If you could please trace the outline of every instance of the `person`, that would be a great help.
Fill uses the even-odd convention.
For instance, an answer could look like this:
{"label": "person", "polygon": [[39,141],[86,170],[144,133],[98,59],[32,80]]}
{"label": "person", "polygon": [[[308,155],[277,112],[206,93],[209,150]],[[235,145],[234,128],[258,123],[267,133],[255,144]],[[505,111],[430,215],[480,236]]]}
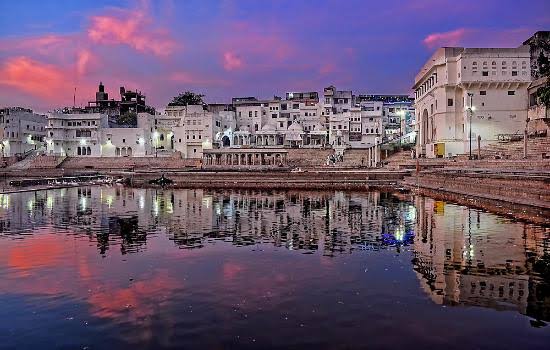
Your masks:
{"label": "person", "polygon": [[364,164],[364,157],[362,157],[361,160],[361,165],[363,168]]}

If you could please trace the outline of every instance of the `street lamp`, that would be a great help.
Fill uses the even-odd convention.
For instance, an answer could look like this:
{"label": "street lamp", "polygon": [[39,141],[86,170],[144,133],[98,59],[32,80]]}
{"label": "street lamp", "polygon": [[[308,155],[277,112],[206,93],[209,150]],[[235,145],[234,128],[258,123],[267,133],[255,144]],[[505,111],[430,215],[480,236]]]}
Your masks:
{"label": "street lamp", "polygon": [[406,115],[406,113],[404,109],[400,109],[397,114],[399,117],[399,147],[401,147],[403,133],[402,126],[402,117],[403,119]]}
{"label": "street lamp", "polygon": [[469,106],[467,109],[469,117],[469,160],[473,160],[472,153],[472,118],[475,108],[473,105],[473,93],[468,93],[469,101]]}

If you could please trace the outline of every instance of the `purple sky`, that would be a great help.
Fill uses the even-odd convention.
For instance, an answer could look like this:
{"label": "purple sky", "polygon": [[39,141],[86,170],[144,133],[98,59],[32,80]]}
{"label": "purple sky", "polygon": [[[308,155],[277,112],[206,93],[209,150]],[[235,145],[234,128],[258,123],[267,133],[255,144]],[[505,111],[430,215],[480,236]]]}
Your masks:
{"label": "purple sky", "polygon": [[103,81],[112,97],[117,97],[118,86],[142,90],[150,104],[160,108],[181,91],[188,90],[204,93],[208,102],[228,102],[232,96],[256,96],[264,98],[299,90],[318,91],[331,84],[360,93],[390,93],[409,94],[416,72],[438,46],[515,47],[537,30],[550,30],[550,0],[462,0],[370,1],[366,0],[310,1],[263,0],[223,1],[190,0],[186,1],[77,1],[19,0],[0,2],[0,106],[23,105],[41,110],[72,104],[74,87],[77,86],[77,104],[84,104],[91,99],[99,81]]}

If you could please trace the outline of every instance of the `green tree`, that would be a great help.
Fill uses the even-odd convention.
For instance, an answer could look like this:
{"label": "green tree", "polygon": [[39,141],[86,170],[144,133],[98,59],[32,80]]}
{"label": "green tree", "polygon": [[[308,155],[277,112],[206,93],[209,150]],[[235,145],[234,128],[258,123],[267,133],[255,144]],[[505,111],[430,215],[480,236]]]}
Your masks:
{"label": "green tree", "polygon": [[176,106],[197,105],[204,105],[203,97],[206,95],[199,94],[189,91],[185,91],[184,93],[180,93],[178,96],[174,97],[170,103],[167,105],[172,106]]}

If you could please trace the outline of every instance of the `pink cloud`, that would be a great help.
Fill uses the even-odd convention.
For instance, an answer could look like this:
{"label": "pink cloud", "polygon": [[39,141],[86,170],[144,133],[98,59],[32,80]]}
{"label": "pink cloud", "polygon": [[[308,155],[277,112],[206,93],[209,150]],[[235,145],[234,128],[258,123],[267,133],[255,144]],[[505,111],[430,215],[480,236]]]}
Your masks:
{"label": "pink cloud", "polygon": [[27,57],[20,56],[10,59],[3,64],[0,68],[0,84],[9,86],[43,98],[55,98],[61,95],[62,92],[71,88],[67,81],[67,72],[56,66],[35,61]]}
{"label": "pink cloud", "polygon": [[93,55],[90,50],[84,49],[77,52],[76,68],[77,74],[77,75],[81,76],[85,74],[90,63],[93,57]]}
{"label": "pink cloud", "polygon": [[239,57],[234,53],[230,51],[226,52],[224,52],[223,57],[223,66],[225,70],[229,71],[236,70],[242,68],[244,63],[243,62],[241,58]]}
{"label": "pink cloud", "polygon": [[89,39],[95,43],[99,43],[109,45],[127,45],[140,52],[149,53],[159,56],[166,56],[172,54],[175,50],[177,46],[176,42],[171,38],[167,31],[151,27],[152,20],[146,14],[144,10],[121,10],[116,13],[108,15],[93,16],[90,20],[91,24],[87,32]]}
{"label": "pink cloud", "polygon": [[240,21],[229,24],[227,28],[223,27],[223,32],[221,40],[222,58],[223,67],[227,70],[234,70],[242,68],[246,62],[249,69],[253,70],[259,68],[272,68],[285,62],[296,53],[296,49],[289,38],[283,31],[282,33],[279,24],[259,23]]}
{"label": "pink cloud", "polygon": [[470,30],[464,28],[460,28],[452,31],[438,33],[434,33],[430,34],[423,39],[424,45],[431,49],[438,47],[445,46],[456,46],[460,44],[465,37],[470,31]]}
{"label": "pink cloud", "polygon": [[169,80],[179,83],[193,85],[227,85],[228,83],[226,80],[214,78],[203,77],[193,73],[178,71],[173,73],[169,76]]}
{"label": "pink cloud", "polygon": [[[6,60],[0,67],[0,85],[26,93],[44,100],[51,104],[56,103],[67,103],[71,101],[75,85],[73,66],[66,68],[51,64],[44,63],[25,56],[19,56]],[[78,85],[80,91],[87,94],[91,94],[94,90],[93,86],[85,82],[80,82]]]}
{"label": "pink cloud", "polygon": [[321,66],[319,70],[319,73],[324,75],[334,73],[336,70],[336,65],[332,63],[326,63]]}

